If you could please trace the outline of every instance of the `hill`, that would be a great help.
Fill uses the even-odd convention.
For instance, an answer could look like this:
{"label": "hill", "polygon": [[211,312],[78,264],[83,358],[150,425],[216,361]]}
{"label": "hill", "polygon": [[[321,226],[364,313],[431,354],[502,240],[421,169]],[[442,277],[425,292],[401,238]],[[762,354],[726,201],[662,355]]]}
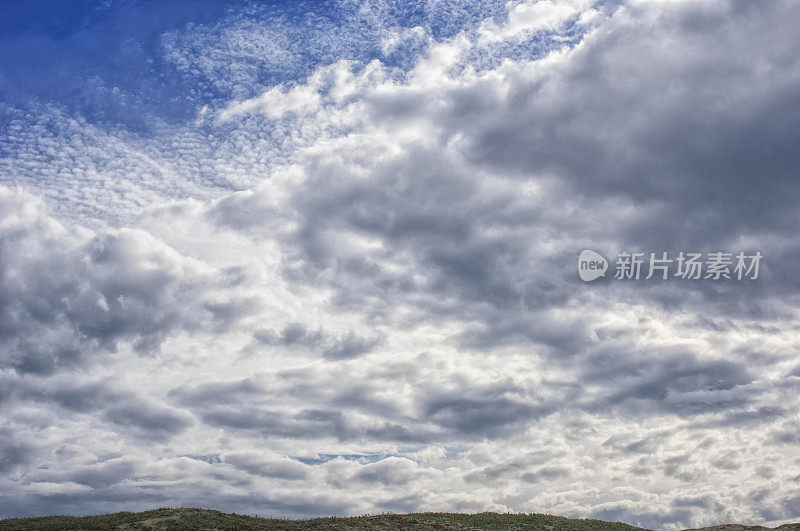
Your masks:
{"label": "hill", "polygon": [[447,530],[519,530],[544,529],[554,531],[634,531],[640,528],[621,523],[611,523],[598,520],[585,520],[538,514],[507,514],[489,513],[471,514],[449,513],[384,514],[344,518],[330,517],[301,520],[268,519],[201,509],[161,509],[136,513],[126,512],[86,517],[54,516],[0,520],[0,530],[65,530],[69,529],[104,530],[194,530],[198,529],[231,530]]}
{"label": "hill", "polygon": [[[329,530],[389,531],[412,530],[509,530],[586,531],[632,531],[643,529],[628,524],[588,519],[577,519],[541,514],[510,514],[488,513],[471,514],[455,513],[427,513],[371,515],[355,517],[329,517],[304,520],[290,520],[263,518],[227,513],[211,510],[183,508],[177,509],[162,508],[138,513],[126,512],[84,517],[62,516],[10,519],[0,521],[0,530],[140,530],[157,531],[188,530]],[[707,531],[761,531],[769,528],[729,525],[703,529]],[[789,524],[776,529],[782,531],[800,531],[800,524]]]}

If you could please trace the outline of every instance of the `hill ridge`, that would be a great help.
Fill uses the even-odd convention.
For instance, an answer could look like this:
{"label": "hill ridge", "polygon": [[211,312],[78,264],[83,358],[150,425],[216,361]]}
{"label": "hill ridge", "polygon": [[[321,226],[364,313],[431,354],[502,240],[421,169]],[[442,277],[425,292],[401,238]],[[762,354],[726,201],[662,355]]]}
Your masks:
{"label": "hill ridge", "polygon": [[[0,530],[146,530],[150,531],[207,530],[250,530],[254,531],[291,530],[305,531],[312,530],[378,530],[382,531],[419,530],[475,531],[482,530],[607,531],[636,531],[646,529],[621,522],[609,522],[593,519],[576,519],[546,514],[482,513],[412,513],[402,514],[390,513],[349,517],[322,517],[297,520],[258,517],[198,508],[161,508],[142,512],[121,512],[79,517],[73,516],[46,516],[0,520]],[[768,530],[787,531],[800,531],[800,524],[787,524],[774,528],[733,524],[725,524],[711,527],[695,528],[687,531],[760,531]]]}

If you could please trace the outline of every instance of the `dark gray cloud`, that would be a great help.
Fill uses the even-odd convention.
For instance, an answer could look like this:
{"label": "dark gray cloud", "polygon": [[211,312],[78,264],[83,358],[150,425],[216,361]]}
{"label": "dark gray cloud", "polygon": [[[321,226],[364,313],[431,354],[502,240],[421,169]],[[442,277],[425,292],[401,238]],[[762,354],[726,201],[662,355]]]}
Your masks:
{"label": "dark gray cloud", "polygon": [[59,378],[51,379],[41,379],[21,378],[8,381],[9,396],[0,405],[0,410],[8,414],[23,404],[36,405],[46,408],[58,408],[60,415],[68,415],[75,419],[85,416],[113,425],[114,429],[149,442],[159,442],[164,441],[183,431],[192,424],[191,416],[185,412],[171,408],[154,399],[146,397],[108,382],[100,381],[81,383],[65,381]]}
{"label": "dark gray cloud", "polygon": [[726,360],[704,361],[689,353],[657,351],[638,354],[610,349],[589,356],[583,361],[584,375],[581,381],[586,385],[600,384],[607,394],[590,407],[600,409],[612,408],[618,406],[635,410],[640,408],[662,410],[681,415],[689,415],[715,411],[726,411],[746,405],[755,398],[756,391],[745,387],[755,381],[746,366]]}
{"label": "dark gray cloud", "polygon": [[295,461],[287,459],[275,460],[266,460],[254,454],[232,454],[225,457],[225,462],[234,466],[250,474],[271,478],[276,478],[292,480],[302,480],[308,477],[307,467]]}
{"label": "dark gray cloud", "polygon": [[555,467],[543,467],[532,472],[528,472],[520,476],[522,480],[529,483],[540,483],[554,480],[560,478],[567,477],[571,471],[570,468],[553,466]]}
{"label": "dark gray cloud", "polygon": [[53,473],[45,471],[36,473],[35,480],[40,481],[60,481],[67,480],[96,489],[104,489],[117,484],[127,479],[131,479],[136,474],[136,466],[130,461],[121,458],[92,464],[75,471]]}
{"label": "dark gray cloud", "polygon": [[3,190],[0,238],[0,283],[0,313],[2,320],[0,339],[4,346],[0,366],[24,373],[48,374],[80,366],[93,356],[116,352],[120,341],[126,341],[139,353],[152,354],[169,335],[180,331],[195,332],[211,328],[224,328],[258,307],[258,300],[232,296],[222,304],[212,299],[212,291],[220,286],[216,273],[197,261],[183,256],[144,231],[126,230],[87,237],[67,230],[47,215],[41,203],[22,193]]}
{"label": "dark gray cloud", "polygon": [[[169,394],[175,403],[191,410],[205,423],[218,428],[238,430],[269,438],[312,439],[334,438],[343,441],[365,439],[411,443],[490,439],[502,438],[523,431],[534,422],[552,413],[556,405],[528,395],[524,388],[502,387],[464,389],[456,392],[422,388],[411,397],[417,411],[412,415],[404,414],[375,396],[376,389],[367,386],[348,392],[351,384],[329,379],[329,386],[339,386],[324,392],[303,386],[281,386],[280,399],[273,393],[277,385],[244,380],[235,382],[221,382],[174,389]],[[305,404],[306,408],[286,407],[295,403]]]}
{"label": "dark gray cloud", "polygon": [[362,336],[352,331],[342,334],[332,334],[321,329],[311,330],[301,323],[289,323],[278,333],[271,329],[255,331],[254,336],[259,343],[269,345],[279,345],[291,347],[301,347],[315,353],[320,353],[324,358],[333,359],[348,359],[357,357],[371,352],[385,343],[387,337],[385,332],[379,332],[371,337]]}
{"label": "dark gray cloud", "polygon": [[19,468],[29,465],[33,458],[35,451],[35,447],[27,442],[19,440],[10,428],[3,427],[0,431],[0,449],[3,449],[0,453],[0,472],[5,473],[13,473]]}
{"label": "dark gray cloud", "polygon": [[[790,230],[797,224],[790,205],[797,192],[792,174],[798,163],[794,147],[798,128],[794,87],[798,83],[795,53],[785,46],[788,28],[782,21],[797,8],[790,2],[780,3],[766,13],[745,2],[723,2],[712,4],[684,4],[652,14],[640,6],[628,5],[616,13],[614,24],[594,34],[592,45],[583,47],[553,77],[517,85],[504,101],[484,90],[482,122],[449,108],[441,117],[447,131],[466,136],[465,152],[476,161],[528,176],[551,170],[570,180],[578,193],[597,195],[622,195],[640,203],[654,202],[667,208],[650,210],[644,225],[634,227],[608,226],[627,243],[654,243],[665,246],[705,243],[711,236],[718,241],[739,231]],[[652,17],[653,26],[639,25],[641,16]],[[759,69],[771,64],[769,72]]]}
{"label": "dark gray cloud", "polygon": [[480,390],[471,394],[469,390],[453,393],[432,393],[425,398],[423,406],[423,418],[434,423],[466,436],[495,437],[523,430],[531,422],[553,411],[554,406],[549,404],[532,404],[514,397],[514,389],[499,389]]}
{"label": "dark gray cloud", "polygon": [[147,441],[156,441],[163,440],[183,431],[192,424],[191,418],[185,412],[173,410],[160,405],[141,400],[123,400],[105,409],[102,415],[103,419],[118,425],[124,430],[132,431],[135,436],[141,436]]}

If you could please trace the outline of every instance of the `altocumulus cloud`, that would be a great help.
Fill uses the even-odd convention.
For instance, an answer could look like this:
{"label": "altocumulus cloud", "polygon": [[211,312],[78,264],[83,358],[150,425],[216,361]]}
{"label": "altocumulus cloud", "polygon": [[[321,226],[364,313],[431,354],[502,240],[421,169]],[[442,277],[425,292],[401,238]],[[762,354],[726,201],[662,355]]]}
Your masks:
{"label": "altocumulus cloud", "polygon": [[[516,1],[506,2],[326,2],[317,7],[189,2],[172,4],[155,18],[141,4],[91,4],[39,19],[15,12],[0,34],[0,501],[0,516],[128,510],[167,505],[200,505],[241,512],[288,516],[398,511],[520,511],[609,518],[660,528],[741,520],[775,524],[799,518],[797,303],[800,58],[793,22],[800,17],[795,1]],[[759,250],[767,257],[758,282],[602,282],[584,286],[574,273],[574,258],[584,247],[604,251]]]}

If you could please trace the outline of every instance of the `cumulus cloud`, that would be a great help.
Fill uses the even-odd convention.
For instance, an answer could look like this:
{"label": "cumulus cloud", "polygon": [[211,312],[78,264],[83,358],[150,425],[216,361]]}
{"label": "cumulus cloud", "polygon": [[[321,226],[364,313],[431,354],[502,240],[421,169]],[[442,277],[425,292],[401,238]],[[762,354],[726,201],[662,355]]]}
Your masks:
{"label": "cumulus cloud", "polygon": [[203,263],[181,255],[143,230],[125,229],[112,233],[93,234],[86,230],[69,231],[47,215],[42,203],[21,192],[3,188],[1,192],[0,240],[3,252],[2,271],[2,302],[4,355],[0,363],[19,372],[50,373],[79,366],[92,356],[117,352],[120,341],[127,341],[135,352],[146,354],[155,351],[168,335],[179,331],[196,332],[206,328],[226,328],[259,303],[256,299],[228,298],[220,302],[212,291],[219,286],[219,272]]}
{"label": "cumulus cloud", "polygon": [[320,352],[323,357],[334,359],[346,359],[361,356],[384,344],[386,340],[386,334],[381,332],[371,337],[361,336],[351,331],[346,334],[337,336],[320,330],[311,331],[301,323],[289,323],[278,334],[273,330],[259,330],[254,333],[254,337],[260,344],[304,347],[316,352]]}

